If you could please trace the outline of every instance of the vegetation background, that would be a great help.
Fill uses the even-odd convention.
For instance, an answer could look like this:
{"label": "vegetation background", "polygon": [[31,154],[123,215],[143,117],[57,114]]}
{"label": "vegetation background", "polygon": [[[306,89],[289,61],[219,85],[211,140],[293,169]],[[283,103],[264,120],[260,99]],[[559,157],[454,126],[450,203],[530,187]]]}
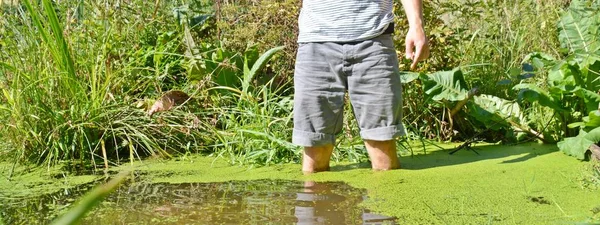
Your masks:
{"label": "vegetation background", "polygon": [[[299,161],[301,149],[291,144],[293,92],[292,78],[296,48],[297,18],[302,2],[294,0],[208,0],[178,1],[94,0],[24,1],[2,1],[0,23],[0,124],[1,158],[20,163],[53,164],[71,162],[83,167],[100,168],[132,161],[147,156],[169,157],[175,154],[203,153],[226,158],[233,164],[263,165]],[[408,135],[398,141],[404,155],[413,152],[412,141],[468,141],[474,138],[491,142],[516,143],[535,140],[551,143],[577,143],[581,150],[566,153],[584,159],[588,147],[600,138],[583,137],[600,125],[594,123],[599,101],[597,79],[600,66],[598,41],[599,1],[537,0],[505,0],[495,1],[463,0],[425,0],[424,5],[424,20],[432,51],[431,58],[420,64],[418,70],[401,74],[404,82],[404,121]],[[333,160],[366,161],[367,157],[354,119],[347,113],[343,130],[340,134]],[[403,58],[402,52],[407,24],[400,2],[395,7],[397,31],[394,35],[402,70],[408,70],[409,62]],[[174,90],[186,93],[172,110],[147,115],[155,100],[167,101]],[[586,29],[578,35],[573,36],[573,26]],[[563,139],[581,134],[579,139]]]}

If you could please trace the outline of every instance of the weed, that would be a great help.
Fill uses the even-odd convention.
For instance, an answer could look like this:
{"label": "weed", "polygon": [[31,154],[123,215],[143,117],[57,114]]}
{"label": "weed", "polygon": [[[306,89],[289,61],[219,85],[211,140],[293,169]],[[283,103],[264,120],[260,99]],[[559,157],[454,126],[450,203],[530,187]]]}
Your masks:
{"label": "weed", "polygon": [[[96,158],[102,158],[106,161],[112,156],[118,163],[122,157],[132,160],[146,154],[169,156],[174,152],[203,150],[211,138],[202,132],[206,126],[199,118],[204,119],[202,112],[190,113],[179,111],[159,116],[153,119],[149,118],[143,110],[133,106],[138,99],[160,93],[165,89],[182,84],[177,79],[181,57],[172,41],[178,34],[162,35],[153,46],[129,46],[118,41],[143,40],[137,30],[146,29],[136,24],[128,24],[115,18],[120,16],[117,10],[128,10],[114,4],[105,8],[93,2],[82,5],[89,13],[82,15],[70,4],[55,5],[50,1],[42,1],[41,5],[28,1],[23,1],[24,9],[5,14],[0,20],[6,25],[5,43],[0,50],[5,57],[0,57],[0,75],[3,87],[0,118],[5,125],[0,128],[2,141],[8,144],[13,160],[52,164],[62,160],[79,160],[94,163]],[[145,14],[132,14],[132,20]],[[142,59],[151,59],[149,64]]]}

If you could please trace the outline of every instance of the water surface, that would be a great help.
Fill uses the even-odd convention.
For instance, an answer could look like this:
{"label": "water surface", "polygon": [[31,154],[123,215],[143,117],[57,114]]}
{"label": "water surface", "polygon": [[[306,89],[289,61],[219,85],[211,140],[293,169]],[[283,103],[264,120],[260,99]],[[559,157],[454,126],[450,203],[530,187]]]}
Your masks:
{"label": "water surface", "polygon": [[[357,205],[365,199],[365,191],[354,188],[342,182],[323,182],[276,180],[253,180],[249,181],[233,181],[217,183],[189,183],[177,184],[136,182],[123,185],[112,194],[84,219],[83,224],[394,224],[394,218],[373,214]],[[48,223],[56,213],[62,211],[79,196],[91,188],[91,185],[86,185],[33,199],[11,200],[0,200],[3,206],[0,210],[0,215],[6,224],[41,224]]]}

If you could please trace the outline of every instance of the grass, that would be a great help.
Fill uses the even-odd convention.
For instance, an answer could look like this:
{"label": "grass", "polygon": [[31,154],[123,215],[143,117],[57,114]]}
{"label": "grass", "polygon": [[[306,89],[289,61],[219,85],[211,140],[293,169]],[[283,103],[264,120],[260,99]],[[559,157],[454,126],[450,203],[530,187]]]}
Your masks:
{"label": "grass", "polygon": [[[42,1],[42,5],[33,4],[22,0],[25,10],[14,8],[1,19],[7,31],[1,51],[4,57],[0,57],[0,76],[4,85],[0,117],[6,126],[1,127],[1,137],[9,146],[12,160],[52,164],[62,160],[77,160],[94,164],[98,158],[116,164],[123,159],[133,160],[141,155],[157,155],[168,156],[175,152],[200,151],[207,148],[205,143],[212,138],[200,132],[206,127],[204,121],[193,123],[204,116],[202,112],[189,113],[184,110],[163,114],[155,118],[149,118],[143,108],[134,107],[138,102],[161,93],[163,88],[169,88],[167,81],[168,70],[181,61],[176,57],[168,58],[174,53],[164,52],[174,47],[168,43],[159,43],[153,46],[130,46],[126,41],[143,41],[144,29],[137,24],[123,24],[121,20],[116,20],[115,8],[94,8],[99,6],[92,3],[82,5],[88,13],[80,19],[76,17],[78,11],[68,4],[55,6],[49,1]],[[153,68],[139,65],[149,59]],[[135,14],[132,19],[143,15]],[[136,80],[145,79],[145,83]]]}
{"label": "grass", "polygon": [[[522,61],[524,57],[533,52],[543,52],[556,56],[560,56],[558,37],[558,28],[557,23],[560,13],[567,4],[565,0],[541,1],[530,0],[522,1],[502,0],[504,1],[469,1],[465,2],[451,1],[439,1],[439,13],[446,15],[446,20],[443,25],[451,29],[449,36],[440,36],[435,33],[434,45],[439,43],[441,38],[459,40],[459,44],[449,46],[453,60],[457,60],[458,64],[452,67],[460,66],[479,65],[466,67],[469,71],[466,77],[471,86],[480,88],[481,93],[488,94],[510,99],[515,97],[510,90],[511,85],[507,86],[499,85],[498,82],[503,80],[516,81],[516,75],[521,74]],[[512,70],[519,71],[515,75]]]}
{"label": "grass", "polygon": [[[134,4],[122,5],[117,2],[71,0],[54,3],[47,1],[19,8],[9,4],[2,7],[0,51],[0,84],[3,88],[0,105],[0,140],[9,145],[0,154],[0,158],[8,158],[15,161],[54,164],[64,160],[75,161],[100,167],[134,161],[148,155],[169,157],[174,154],[204,152],[228,159],[231,163],[264,165],[300,161],[300,148],[290,144],[292,103],[291,77],[295,47],[294,35],[298,5],[295,1],[268,1],[259,5],[251,5],[241,2],[221,4],[218,14],[212,1],[176,2],[158,1],[154,2],[138,1]],[[497,80],[511,79],[509,71],[519,68],[522,57],[532,51],[556,52],[555,28],[554,24],[564,1],[556,0],[544,4],[532,1],[467,2],[443,1],[425,4],[425,17],[432,46],[432,58],[421,65],[421,71],[433,71],[465,66],[471,86],[481,86],[482,92],[513,98],[507,87],[497,85]],[[448,125],[444,107],[423,101],[422,89],[417,85],[404,88],[404,122],[409,136],[399,141],[431,139],[448,140],[456,137],[456,128]],[[351,113],[346,113],[343,132],[339,134],[334,160],[367,161],[356,123]],[[145,111],[147,106],[165,92],[173,89],[184,90],[193,99],[171,111],[148,117]],[[285,47],[259,69],[251,69],[259,54],[280,45]],[[401,9],[397,8],[396,46],[401,46],[406,25]],[[452,15],[449,23],[440,18],[442,14]],[[540,114],[539,109],[531,107],[532,116]],[[460,131],[465,139],[474,131]],[[538,124],[546,124],[544,119],[539,119]],[[224,74],[230,77],[222,82]]]}

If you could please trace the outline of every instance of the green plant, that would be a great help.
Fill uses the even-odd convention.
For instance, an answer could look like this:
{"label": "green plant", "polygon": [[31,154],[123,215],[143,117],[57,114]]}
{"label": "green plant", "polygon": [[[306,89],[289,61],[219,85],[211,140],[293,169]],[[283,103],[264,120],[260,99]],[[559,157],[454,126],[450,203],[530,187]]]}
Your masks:
{"label": "green plant", "polygon": [[[517,102],[505,99],[492,95],[480,94],[476,88],[469,89],[460,67],[453,70],[449,71],[443,71],[430,74],[406,73],[401,76],[404,83],[412,83],[419,82],[422,87],[422,92],[424,96],[424,101],[430,109],[437,109],[442,112],[443,117],[439,118],[441,124],[447,125],[445,126],[446,133],[442,133],[442,138],[450,138],[454,136],[455,129],[463,131],[482,129],[496,131],[495,134],[501,134],[501,137],[488,136],[484,137],[492,140],[513,141],[522,139],[526,134],[542,140],[548,142],[541,134],[530,127],[530,122],[527,118]],[[467,139],[476,134],[462,133]]]}
{"label": "green plant", "polygon": [[[213,78],[217,84],[223,80],[227,81],[222,85],[211,88],[211,90],[217,90],[221,92],[213,92],[218,100],[211,110],[217,117],[217,125],[222,128],[214,131],[220,142],[214,155],[228,157],[232,163],[240,163],[267,164],[294,161],[298,157],[294,147],[288,140],[291,133],[291,97],[279,95],[286,90],[272,89],[275,77],[265,83],[258,82],[256,78],[258,73],[264,69],[267,63],[278,52],[284,47],[275,47],[259,56],[257,48],[250,48],[245,51],[243,59],[243,70],[235,67],[227,67],[223,70],[223,64],[207,60],[204,68],[214,68]],[[212,55],[212,59],[223,56],[225,50],[217,49]],[[233,61],[228,58],[220,58],[224,61]],[[237,57],[237,54],[232,54],[232,57]]]}
{"label": "green plant", "polygon": [[[600,141],[600,129],[596,129],[600,124],[600,94],[600,50],[600,6],[597,1],[573,1],[568,10],[564,12],[558,24],[560,42],[567,55],[564,59],[558,60],[545,54],[535,53],[525,59],[532,62],[533,66],[539,70],[548,71],[547,82],[547,90],[543,89],[532,83],[523,83],[516,85],[513,89],[519,91],[519,99],[525,100],[529,102],[536,102],[555,111],[556,119],[560,125],[562,134],[568,138],[558,143],[559,148],[567,154],[583,160],[586,152],[591,145]],[[580,128],[579,133],[576,137],[570,137],[577,131],[572,128]]]}
{"label": "green plant", "polygon": [[[106,7],[93,3],[80,4],[54,3],[44,0],[40,5],[27,1],[23,1],[26,11],[6,12],[0,20],[6,29],[4,43],[0,49],[0,82],[2,89],[0,100],[0,118],[6,126],[0,127],[0,139],[9,146],[9,153],[14,160],[53,164],[61,160],[76,160],[96,166],[96,159],[103,159],[105,165],[114,158],[118,164],[123,157],[132,160],[145,154],[169,156],[174,152],[189,151],[200,151],[208,148],[212,138],[202,130],[209,126],[202,111],[191,113],[183,110],[165,113],[151,120],[142,109],[134,107],[137,101],[170,88],[182,85],[181,81],[168,82],[183,74],[179,68],[182,62],[176,42],[178,35],[165,32],[150,46],[143,37],[145,29],[154,29],[153,21],[148,27],[139,27],[133,24],[124,24],[121,16],[128,15],[131,20],[141,20],[147,10],[137,14],[120,13],[116,10],[137,10],[132,8]],[[67,20],[55,12],[73,12]],[[179,109],[197,109],[191,102]],[[81,6],[87,14],[78,13]]]}
{"label": "green plant", "polygon": [[[260,52],[279,46],[284,46],[285,51],[272,59],[269,66],[259,79],[267,81],[274,77],[278,77],[274,80],[274,85],[279,86],[285,84],[289,85],[292,78],[294,66],[297,44],[296,40],[298,32],[297,20],[301,2],[293,0],[264,0],[257,4],[252,1],[225,1],[219,0],[221,3],[218,15],[217,25],[220,32],[219,37],[222,47],[229,49],[235,52],[243,52],[251,46],[255,46]],[[283,87],[286,89],[290,87]]]}
{"label": "green plant", "polygon": [[[516,95],[510,90],[511,84],[520,82],[524,75],[529,75],[530,71],[522,71],[522,59],[531,52],[536,51],[550,52],[554,57],[560,53],[556,50],[559,46],[558,38],[547,34],[557,32],[557,26],[551,26],[556,20],[558,13],[564,4],[565,0],[541,1],[463,1],[424,1],[424,16],[426,29],[432,51],[431,58],[420,64],[419,72],[428,73],[439,71],[449,71],[454,68],[461,67],[465,82],[471,90],[476,90],[480,93],[505,99],[510,101],[516,99]],[[429,138],[452,137],[453,133],[460,134],[455,138],[470,138],[478,128],[485,126],[475,120],[466,121],[459,118],[451,127],[447,112],[438,107],[431,108],[420,82],[415,82],[404,88],[405,122],[408,126],[418,128],[419,135]],[[395,37],[396,46],[404,46],[404,36],[407,25],[401,4],[395,6],[397,31]],[[549,118],[531,117],[529,111],[540,111],[538,105],[522,107],[528,125],[542,131]],[[402,69],[408,69],[409,61],[402,58],[402,48],[398,51]],[[488,132],[490,136],[502,136],[504,132]],[[539,82],[544,76],[533,78]],[[545,138],[551,138],[550,134]]]}
{"label": "green plant", "polygon": [[90,211],[96,206],[111,193],[116,189],[117,189],[120,184],[124,182],[127,177],[129,172],[122,172],[112,179],[106,183],[102,185],[96,187],[87,193],[76,202],[74,204],[67,212],[59,216],[50,224],[55,225],[64,225],[79,224],[86,214]]}

